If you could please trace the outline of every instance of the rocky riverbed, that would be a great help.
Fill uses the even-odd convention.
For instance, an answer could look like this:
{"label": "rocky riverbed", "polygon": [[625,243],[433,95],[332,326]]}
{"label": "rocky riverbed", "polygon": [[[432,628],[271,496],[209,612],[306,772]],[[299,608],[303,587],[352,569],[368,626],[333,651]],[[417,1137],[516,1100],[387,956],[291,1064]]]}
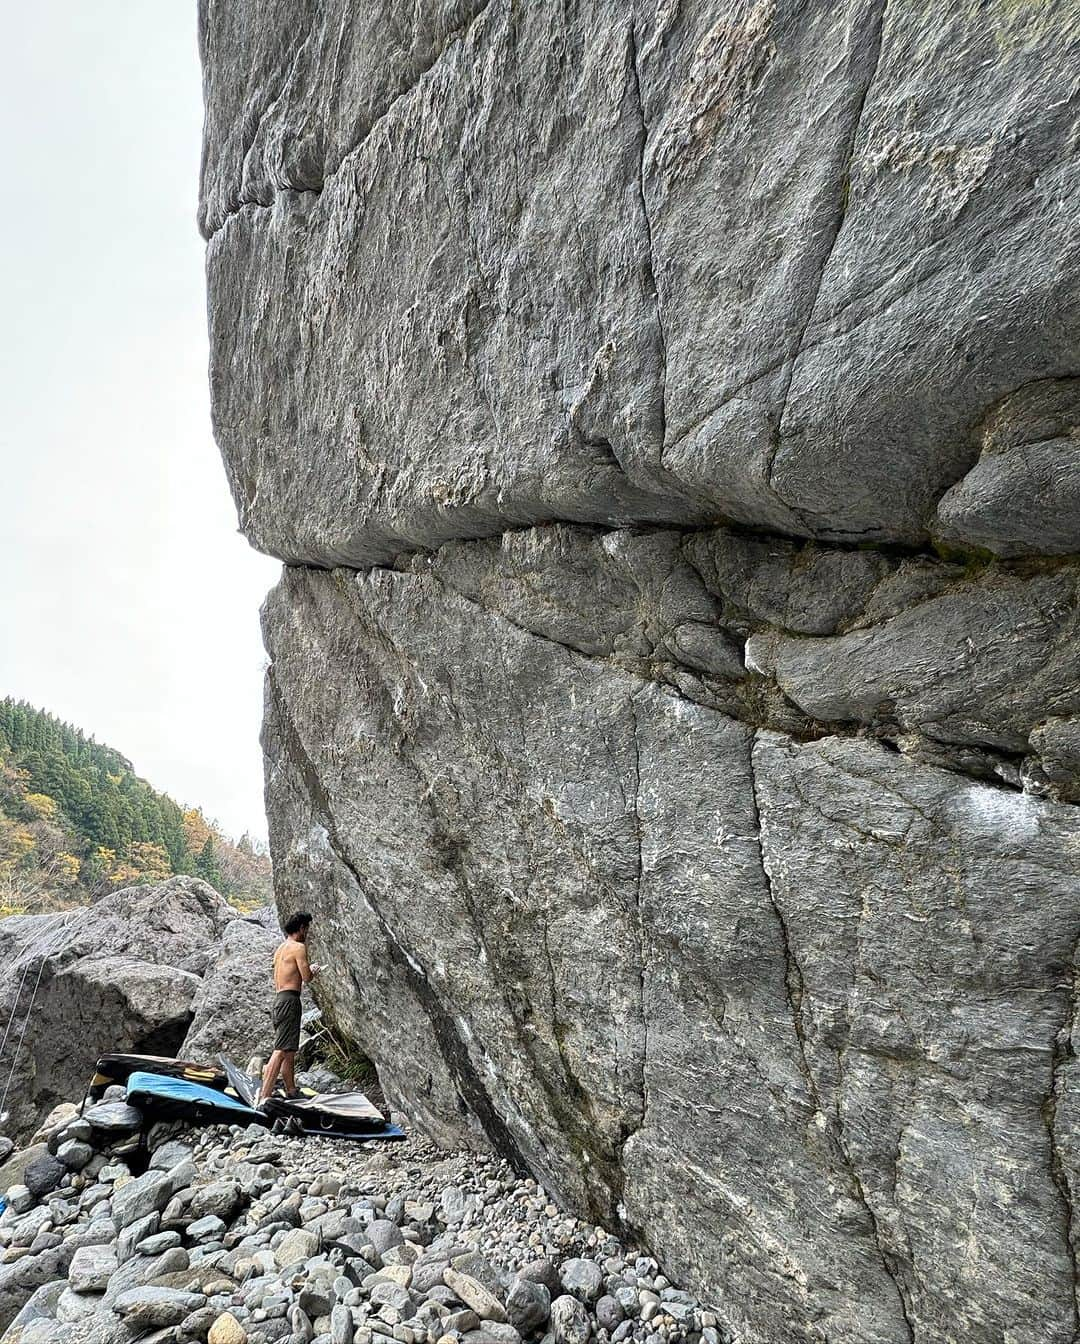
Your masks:
{"label": "rocky riverbed", "polygon": [[670,1344],[717,1344],[730,1339],[712,1312],[667,1280],[655,1260],[559,1210],[536,1180],[521,1178],[494,1156],[443,1151],[411,1132],[403,1143],[365,1143],[274,1135],[259,1126],[192,1129],[156,1125],[141,1156],[129,1131],[135,1117],[115,1094],[81,1118],[69,1104],[57,1108],[27,1149],[9,1158],[0,1172],[8,1205],[0,1218],[0,1321],[3,1344],[121,1344],[141,1337],[159,1344],[274,1344],[513,1344],[533,1340],[554,1344]]}

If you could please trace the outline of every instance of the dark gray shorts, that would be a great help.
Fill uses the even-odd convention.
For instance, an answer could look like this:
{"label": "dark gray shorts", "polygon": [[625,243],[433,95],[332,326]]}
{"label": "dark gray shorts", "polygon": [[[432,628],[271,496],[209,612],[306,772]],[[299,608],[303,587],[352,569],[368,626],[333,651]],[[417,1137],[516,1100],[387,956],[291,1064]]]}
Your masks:
{"label": "dark gray shorts", "polygon": [[294,1053],[299,1047],[301,1024],[301,996],[299,991],[291,990],[277,991],[272,1008],[272,1021],[274,1029],[274,1049]]}

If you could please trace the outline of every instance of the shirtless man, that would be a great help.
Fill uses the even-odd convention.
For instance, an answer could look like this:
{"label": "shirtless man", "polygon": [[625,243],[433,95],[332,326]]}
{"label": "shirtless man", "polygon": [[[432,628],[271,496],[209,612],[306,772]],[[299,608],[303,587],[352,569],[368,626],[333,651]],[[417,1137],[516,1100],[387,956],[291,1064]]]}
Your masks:
{"label": "shirtless man", "polygon": [[273,982],[276,993],[272,1011],[272,1020],[275,1032],[273,1052],[265,1069],[257,1105],[261,1105],[272,1094],[279,1072],[283,1077],[287,1098],[298,1097],[294,1073],[295,1055],[299,1047],[301,1023],[301,990],[322,967],[309,964],[305,943],[312,920],[311,913],[300,911],[291,916],[284,925],[285,939],[275,952],[273,964]]}

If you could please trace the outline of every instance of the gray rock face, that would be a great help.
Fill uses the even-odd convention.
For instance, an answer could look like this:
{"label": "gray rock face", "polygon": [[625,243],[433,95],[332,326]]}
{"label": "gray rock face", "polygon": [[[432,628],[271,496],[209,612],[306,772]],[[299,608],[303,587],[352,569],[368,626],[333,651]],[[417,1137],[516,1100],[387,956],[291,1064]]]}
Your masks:
{"label": "gray rock face", "polygon": [[[288,902],[316,906],[318,943],[350,966],[323,986],[324,1006],[379,1058],[384,1083],[435,1132],[493,1144],[533,1169],[560,1198],[602,1220],[624,1218],[695,1281],[718,1288],[735,1325],[778,1341],[809,1339],[809,1319],[850,1340],[905,1339],[905,1318],[926,1322],[929,1339],[991,1339],[1022,1303],[1034,1338],[1068,1340],[1074,1306],[1065,1186],[1056,1174],[1066,1138],[1048,1133],[1043,1106],[1054,1085],[1057,1034],[1072,1020],[1067,976],[1080,926],[1080,888],[1071,861],[1080,827],[1072,806],[970,778],[861,736],[797,739],[694,701],[606,656],[584,656],[452,590],[428,573],[316,574],[290,570],[266,611],[270,674],[266,741],[277,875]],[[1019,1243],[993,1191],[1009,1172],[1033,1224]],[[752,673],[745,711],[770,702],[763,674]],[[724,1225],[723,1253],[698,1230],[706,1218]],[[945,1221],[970,1233],[935,1252]]]}
{"label": "gray rock face", "polygon": [[1006,400],[983,426],[980,458],[944,496],[938,507],[937,535],[950,542],[980,546],[1002,556],[1072,554],[1080,552],[1080,496],[1078,490],[1080,455],[1077,427],[1080,422],[1080,378],[1037,381]]}
{"label": "gray rock face", "polygon": [[[208,110],[201,221],[207,240],[215,423],[244,527],[257,545],[293,561],[359,565],[403,549],[555,517],[605,523],[711,516],[811,535],[917,542],[926,537],[944,492],[978,464],[978,442],[992,432],[1022,446],[1068,439],[1042,427],[1045,386],[1069,385],[1077,370],[1076,238],[1063,205],[1075,185],[1069,108],[1043,97],[1043,71],[1069,68],[1080,52],[1075,20],[1057,9],[988,24],[942,1],[916,10],[846,1],[827,14],[718,3],[650,9],[595,0],[573,9],[448,0],[424,5],[405,27],[372,0],[359,12],[337,0],[312,17],[294,0],[203,11]],[[946,525],[1016,540],[1045,507],[1034,484],[1015,519],[994,514],[1001,482],[974,479]]]}
{"label": "gray rock face", "polygon": [[[329,963],[319,1006],[377,1061],[387,1093],[443,1143],[495,1147],[574,1209],[639,1234],[677,1274],[718,1299],[730,1330],[769,1344],[1071,1344],[1078,1326],[1075,1195],[1080,1180],[1073,982],[1080,925],[1080,499],[1077,494],[1080,364],[1074,111],[1046,90],[1045,72],[1077,64],[1080,25],[1060,7],[990,13],[957,6],[534,5],[438,0],[402,19],[386,5],[202,5],[207,111],[201,221],[207,240],[214,425],[248,539],[290,563],[265,609],[267,794],[278,901],[316,911],[313,958]],[[584,1338],[596,1282],[555,1291],[550,1328],[560,1344]]]}
{"label": "gray rock face", "polygon": [[182,1056],[195,1059],[214,1058],[221,1053],[242,1061],[259,1051],[267,1053],[273,1037],[270,1015],[272,997],[267,991],[268,969],[280,935],[249,920],[237,918],[227,924],[206,972],[192,999],[191,1008],[193,1019],[180,1049]]}
{"label": "gray rock face", "polygon": [[[38,1116],[58,1099],[82,1095],[96,1057],[109,1050],[178,1054],[191,1047],[203,1054],[246,1048],[253,1031],[269,1032],[265,973],[268,933],[241,917],[207,884],[191,877],[177,877],[153,886],[141,885],[112,893],[89,908],[61,915],[13,917],[0,923],[0,954],[11,968],[0,991],[0,1014],[20,1031],[36,984],[31,1027],[18,1057],[8,1100],[11,1133],[31,1132]],[[206,968],[205,978],[181,967],[185,962]],[[247,948],[247,983],[237,968]],[[226,988],[237,993],[237,1000],[225,1011]],[[257,994],[252,991],[256,976],[263,978]],[[105,1118],[103,1106],[93,1110]]]}

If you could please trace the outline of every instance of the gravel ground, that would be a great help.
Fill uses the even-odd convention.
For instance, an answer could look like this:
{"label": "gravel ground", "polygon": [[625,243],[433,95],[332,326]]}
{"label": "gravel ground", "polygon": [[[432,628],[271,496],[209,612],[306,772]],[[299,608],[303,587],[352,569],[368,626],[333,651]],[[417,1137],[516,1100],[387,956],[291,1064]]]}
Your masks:
{"label": "gravel ground", "polygon": [[606,1231],[565,1215],[534,1180],[517,1178],[505,1163],[484,1154],[443,1152],[413,1132],[400,1142],[367,1142],[273,1135],[260,1126],[152,1131],[150,1170],[133,1176],[115,1141],[70,1118],[48,1137],[52,1164],[9,1191],[11,1206],[0,1218],[0,1301],[15,1272],[39,1290],[3,1339],[6,1344],[104,1344],[144,1337],[156,1344],[276,1344],[590,1344],[725,1344],[729,1338],[714,1313],[668,1281],[655,1260],[623,1245]]}

